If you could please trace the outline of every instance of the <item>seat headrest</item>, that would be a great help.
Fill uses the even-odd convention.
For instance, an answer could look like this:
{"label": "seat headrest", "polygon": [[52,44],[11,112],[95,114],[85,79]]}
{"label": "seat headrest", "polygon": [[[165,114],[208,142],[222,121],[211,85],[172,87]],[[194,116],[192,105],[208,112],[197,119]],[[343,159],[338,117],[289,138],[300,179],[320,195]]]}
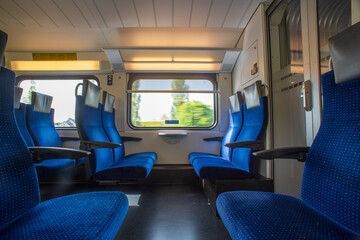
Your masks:
{"label": "seat headrest", "polygon": [[90,107],[98,109],[99,105],[100,96],[101,90],[101,88],[99,87],[87,80],[84,80],[83,91],[83,95],[85,98],[85,105]]}
{"label": "seat headrest", "polygon": [[254,108],[260,106],[260,98],[262,95],[262,91],[261,80],[257,81],[253,84],[249,86],[244,89],[245,100],[246,108],[249,109]]}
{"label": "seat headrest", "polygon": [[104,111],[111,113],[113,112],[113,108],[115,100],[115,96],[108,93],[109,92],[103,91],[103,97]]}
{"label": "seat headrest", "polygon": [[239,91],[229,97],[229,99],[231,107],[232,113],[235,113],[240,111],[240,106],[242,103],[242,99],[241,92]]}
{"label": "seat headrest", "polygon": [[15,90],[14,103],[14,107],[15,109],[19,109],[20,107],[20,102],[23,90],[22,88],[15,86]]}
{"label": "seat headrest", "polygon": [[0,66],[3,66],[3,64],[6,64],[2,62],[4,58],[5,49],[8,37],[8,35],[4,32],[0,30]]}
{"label": "seat headrest", "polygon": [[33,111],[35,112],[50,113],[51,111],[51,106],[53,98],[52,96],[47,95],[36,92],[32,92],[31,102],[33,106]]}
{"label": "seat headrest", "polygon": [[346,29],[338,34],[334,36],[329,39],[329,47],[332,60],[336,84],[343,83],[358,79],[360,78],[360,22]]}

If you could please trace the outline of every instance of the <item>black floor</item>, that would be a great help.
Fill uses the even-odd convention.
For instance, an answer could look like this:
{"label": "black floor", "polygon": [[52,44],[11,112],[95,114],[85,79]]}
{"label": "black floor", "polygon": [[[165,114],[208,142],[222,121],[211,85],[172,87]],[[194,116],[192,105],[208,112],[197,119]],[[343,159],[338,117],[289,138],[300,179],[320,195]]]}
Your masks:
{"label": "black floor", "polygon": [[122,191],[127,195],[130,203],[129,211],[117,235],[116,239],[147,240],[206,240],[224,240],[231,239],[220,219],[213,214],[201,189],[193,185],[167,184],[169,185],[153,184],[100,185],[94,184],[41,184],[40,187],[42,201],[61,196],[78,193],[94,191]]}

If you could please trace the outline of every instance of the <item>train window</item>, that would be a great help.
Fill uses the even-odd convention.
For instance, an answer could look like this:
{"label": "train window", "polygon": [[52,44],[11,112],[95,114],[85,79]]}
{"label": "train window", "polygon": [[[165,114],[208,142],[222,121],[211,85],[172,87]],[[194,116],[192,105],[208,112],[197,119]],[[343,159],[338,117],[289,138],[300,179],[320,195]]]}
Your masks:
{"label": "train window", "polygon": [[175,74],[171,75],[161,74],[131,74],[128,89],[128,122],[131,127],[136,128],[203,128],[208,129],[214,127],[216,123],[216,98],[217,88],[215,74]]}
{"label": "train window", "polygon": [[[57,128],[72,128],[76,127],[75,120],[75,88],[78,83],[82,83],[85,78],[77,77],[46,77],[42,76],[37,78],[32,76],[30,77],[18,77],[19,86],[23,89],[23,94],[21,100],[22,103],[31,104],[31,92],[35,91],[52,96],[53,96],[52,108],[56,109],[55,110],[54,117],[54,123]],[[88,79],[92,82],[97,85],[99,85],[97,78],[94,76],[91,77],[94,79]]]}

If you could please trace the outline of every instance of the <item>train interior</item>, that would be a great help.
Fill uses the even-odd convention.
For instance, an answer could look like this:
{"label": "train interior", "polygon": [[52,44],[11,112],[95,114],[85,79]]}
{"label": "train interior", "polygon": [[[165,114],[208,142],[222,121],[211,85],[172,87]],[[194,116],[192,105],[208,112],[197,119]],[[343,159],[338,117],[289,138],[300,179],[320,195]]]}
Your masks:
{"label": "train interior", "polygon": [[1,214],[0,239],[127,239],[131,240],[200,239],[360,239],[360,105],[360,22],[360,0],[58,0],[0,0],[0,183],[0,200]]}

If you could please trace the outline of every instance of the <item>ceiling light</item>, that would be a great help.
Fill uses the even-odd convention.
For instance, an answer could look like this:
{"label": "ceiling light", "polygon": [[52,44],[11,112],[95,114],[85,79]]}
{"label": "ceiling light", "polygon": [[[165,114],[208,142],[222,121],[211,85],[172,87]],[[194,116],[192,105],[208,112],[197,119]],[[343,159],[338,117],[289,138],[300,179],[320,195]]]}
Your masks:
{"label": "ceiling light", "polygon": [[98,61],[86,60],[82,60],[80,61],[11,61],[10,66],[12,71],[91,71],[100,70],[100,62]]}
{"label": "ceiling light", "polygon": [[179,63],[175,62],[167,63],[136,63],[132,62],[134,63],[124,63],[126,71],[206,71],[217,72],[220,70],[221,64],[217,63]]}

